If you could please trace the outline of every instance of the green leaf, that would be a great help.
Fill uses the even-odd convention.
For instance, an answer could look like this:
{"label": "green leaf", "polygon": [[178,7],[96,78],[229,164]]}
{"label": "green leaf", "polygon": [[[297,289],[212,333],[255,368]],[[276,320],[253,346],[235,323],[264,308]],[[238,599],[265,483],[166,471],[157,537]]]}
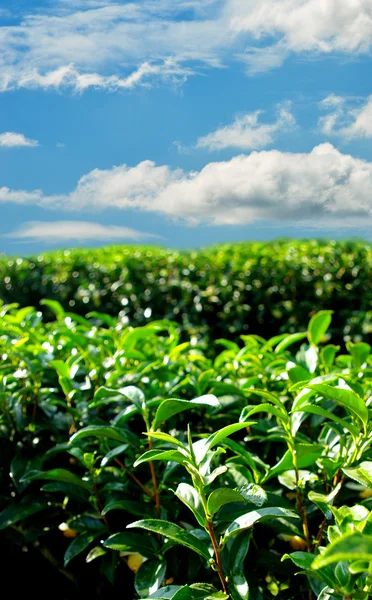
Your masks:
{"label": "green leaf", "polygon": [[318,569],[339,561],[348,561],[352,562],[360,560],[372,561],[372,537],[359,532],[355,532],[341,537],[327,547],[323,553],[315,558],[312,564],[312,569]]}
{"label": "green leaf", "polygon": [[11,504],[4,509],[0,514],[0,530],[4,529],[45,509],[49,507],[45,503],[41,503],[33,498],[29,497],[25,497],[21,503],[17,504]]}
{"label": "green leaf", "polygon": [[145,504],[129,500],[110,500],[105,506],[101,513],[104,516],[109,512],[113,510],[123,510],[127,512],[138,516],[142,516],[146,515],[153,516],[153,505],[149,504]]}
{"label": "green leaf", "polygon": [[248,512],[234,520],[227,529],[224,536],[227,538],[241,531],[251,527],[257,522],[264,520],[269,520],[275,518],[299,518],[297,514],[289,510],[278,507],[271,507],[267,508],[263,508]]}
{"label": "green leaf", "polygon": [[349,342],[345,345],[348,351],[352,356],[355,369],[360,369],[367,359],[370,354],[371,350],[371,346],[367,343],[362,342],[356,343]]}
{"label": "green leaf", "polygon": [[132,528],[136,527],[157,533],[190,549],[196,552],[209,561],[210,555],[208,549],[208,547],[195,536],[178,526],[170,522],[156,519],[146,519],[144,520],[137,521],[127,526],[128,528]]}
{"label": "green leaf", "polygon": [[287,336],[276,346],[275,351],[276,354],[280,354],[282,352],[287,348],[297,342],[302,340],[307,337],[307,333],[305,332],[303,333],[298,333],[290,334]]}
{"label": "green leaf", "polygon": [[138,438],[129,431],[121,428],[103,425],[91,425],[80,430],[70,438],[70,443],[72,444],[87,437],[94,437],[98,439],[107,439],[120,442],[125,442],[137,446],[138,444]]}
{"label": "green leaf", "polygon": [[199,440],[193,444],[194,453],[198,464],[204,459],[207,453],[212,447],[216,445],[227,437],[238,431],[254,424],[254,422],[242,422],[240,423],[236,423],[225,427],[212,434],[206,438]]}
{"label": "green leaf", "polygon": [[121,444],[123,445],[118,446],[107,453],[101,461],[101,467],[105,466],[114,459],[118,456],[125,452],[128,448],[128,444]]}
{"label": "green leaf", "polygon": [[330,344],[321,349],[321,350],[320,354],[322,363],[330,367],[334,362],[334,360],[338,351],[340,350],[340,346],[332,345],[334,344]]}
{"label": "green leaf", "polygon": [[66,567],[69,562],[75,557],[87,549],[97,536],[90,533],[83,533],[74,539],[67,549],[64,556],[64,566]]}
{"label": "green leaf", "polygon": [[177,450],[164,450],[154,449],[146,452],[142,455],[134,462],[133,467],[136,467],[145,462],[149,462],[157,460],[162,461],[171,462],[175,462],[180,464],[184,464],[188,459],[182,453]]}
{"label": "green leaf", "polygon": [[350,573],[355,574],[357,574],[370,571],[369,570],[369,562],[364,560],[358,560],[356,561],[351,563],[349,567]]}
{"label": "green leaf", "polygon": [[138,593],[141,599],[157,591],[160,587],[165,575],[166,569],[166,562],[156,559],[152,559],[142,563],[135,576],[134,585],[137,593]]}
{"label": "green leaf", "polygon": [[42,299],[41,301],[40,299],[40,304],[48,307],[55,315],[59,321],[63,319],[65,312],[62,306],[58,301],[46,299]]}
{"label": "green leaf", "polygon": [[70,379],[70,366],[61,360],[52,360],[49,362],[49,366],[53,368],[57,371],[58,375],[67,379]]}
{"label": "green leaf", "polygon": [[186,449],[185,445],[176,438],[168,434],[160,432],[149,432],[147,435],[152,438],[155,439],[171,444],[175,445],[183,449],[183,450],[187,450]]}
{"label": "green leaf", "polygon": [[197,583],[195,584],[181,586],[169,585],[165,587],[161,588],[150,596],[146,600],[202,600],[228,600],[228,596],[222,592],[218,592],[214,587],[209,584],[203,584]]}
{"label": "green leaf", "polygon": [[291,368],[287,371],[290,381],[294,384],[302,381],[306,381],[311,380],[312,376],[312,373],[303,367],[297,365],[297,366]]}
{"label": "green leaf", "polygon": [[309,340],[312,345],[317,346],[320,342],[327,331],[331,323],[333,311],[329,310],[320,311],[312,317],[309,323],[308,330],[308,336]]}
{"label": "green leaf", "polygon": [[328,519],[330,519],[332,515],[330,509],[341,488],[342,483],[339,483],[330,494],[326,495],[311,491],[309,492],[308,496],[311,501],[312,502],[317,505],[326,517]]}
{"label": "green leaf", "polygon": [[86,563],[90,563],[91,562],[97,558],[106,554],[106,551],[100,546],[96,546],[89,552],[86,558]]}
{"label": "green leaf", "polygon": [[358,467],[354,468],[343,468],[342,470],[347,476],[361,484],[366,487],[372,489],[372,461],[363,461]]}
{"label": "green leaf", "polygon": [[244,502],[244,498],[238,491],[227,488],[219,488],[213,491],[209,496],[207,504],[207,508],[208,514],[212,516],[218,512],[223,505],[232,502]]}
{"label": "green leaf", "polygon": [[88,490],[91,490],[91,484],[74,474],[67,470],[57,468],[45,472],[39,471],[31,471],[24,476],[20,481],[39,480],[44,480],[57,481],[75,485],[80,486]]}
{"label": "green leaf", "polygon": [[215,395],[208,394],[189,401],[178,399],[168,399],[163,401],[158,408],[151,428],[155,429],[163,422],[175,415],[187,410],[200,406],[207,406],[218,407],[221,405]]}
{"label": "green leaf", "polygon": [[311,566],[314,560],[315,556],[314,554],[306,552],[297,551],[290,554],[286,554],[282,557],[281,561],[288,559],[292,560],[293,563],[298,567],[304,570],[311,570]]}
{"label": "green leaf", "polygon": [[248,583],[246,578],[243,572],[237,573],[239,572],[235,572],[231,574],[231,582],[238,595],[239,600],[249,600],[249,592],[250,592]]}
{"label": "green leaf", "polygon": [[224,505],[233,502],[245,502],[244,497],[237,491],[233,489],[225,488],[218,488],[211,493],[208,498],[207,505],[207,511],[209,515],[213,516]]}
{"label": "green leaf", "polygon": [[116,320],[112,317],[106,314],[100,312],[92,311],[87,314],[86,317],[95,319],[100,320],[104,323],[110,327],[115,327],[116,325]]}
{"label": "green leaf", "polygon": [[136,552],[146,557],[150,557],[155,554],[157,549],[151,537],[132,532],[127,531],[114,534],[107,539],[103,544],[105,548],[110,548],[110,549],[122,552]]}
{"label": "green leaf", "polygon": [[294,564],[305,572],[311,577],[318,576],[320,580],[324,582],[332,588],[334,584],[334,575],[333,568],[326,567],[318,570],[315,574],[313,568],[313,562],[315,558],[314,554],[306,552],[297,551],[290,554],[286,554],[282,557],[281,561],[288,559],[292,560]]}
{"label": "green leaf", "polygon": [[324,397],[329,398],[346,407],[347,408],[360,418],[364,425],[367,425],[368,421],[368,410],[363,400],[352,391],[346,389],[333,387],[326,384],[309,384],[307,387],[316,391]]}
{"label": "green leaf", "polygon": [[140,389],[135,386],[127,386],[120,389],[120,394],[124,395],[127,399],[131,401],[134,406],[136,407],[139,412],[143,412],[145,409],[145,396],[141,389]]}
{"label": "green leaf", "polygon": [[244,500],[253,504],[259,507],[266,503],[268,499],[266,491],[260,486],[254,483],[250,483],[242,486],[238,489],[239,493],[243,496]]}
{"label": "green leaf", "polygon": [[357,427],[351,423],[335,415],[330,411],[328,411],[317,405],[306,403],[308,404],[303,404],[293,409],[293,413],[302,412],[322,416],[335,422],[340,425],[348,431],[355,437],[359,435],[359,431]]}
{"label": "green leaf", "polygon": [[253,394],[263,398],[271,403],[275,405],[280,409],[285,411],[285,409],[282,401],[275,395],[270,392],[268,392],[264,390],[253,388],[248,388],[246,391],[251,393],[247,395]]}
{"label": "green leaf", "polygon": [[175,494],[193,513],[196,518],[198,522],[201,526],[206,527],[207,523],[202,504],[201,498],[197,490],[190,485],[186,483],[180,483],[177,488]]}
{"label": "green leaf", "polygon": [[285,422],[289,422],[289,418],[285,410],[279,409],[272,405],[263,403],[253,408],[251,407],[245,407],[240,416],[241,421],[245,421],[251,416],[258,413],[266,413],[271,414],[280,420]]}
{"label": "green leaf", "polygon": [[[324,451],[324,447],[320,445],[300,443],[302,444],[296,444],[295,448],[297,455],[298,468],[302,469],[311,466],[321,456]],[[287,450],[280,461],[272,468],[264,479],[266,481],[284,471],[290,470],[294,468],[292,452]]]}

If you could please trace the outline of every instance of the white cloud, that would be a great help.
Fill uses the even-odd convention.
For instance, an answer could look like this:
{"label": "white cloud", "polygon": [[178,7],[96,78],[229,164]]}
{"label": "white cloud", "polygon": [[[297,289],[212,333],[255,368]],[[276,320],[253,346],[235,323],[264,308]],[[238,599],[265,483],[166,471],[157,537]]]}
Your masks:
{"label": "white cloud", "polygon": [[160,81],[171,81],[176,84],[182,83],[191,73],[190,69],[180,66],[172,59],[167,59],[158,64],[143,63],[134,71],[126,77],[110,76],[104,76],[97,73],[80,73],[73,64],[55,69],[42,74],[37,69],[33,69],[17,75],[17,78],[5,77],[2,82],[0,77],[0,92],[12,89],[18,89],[22,88],[35,89],[40,87],[44,89],[58,89],[64,87],[71,88],[78,92],[82,92],[89,88],[102,89],[113,91],[124,89],[131,89],[139,85],[148,86],[154,78]]}
{"label": "white cloud", "polygon": [[0,134],[0,147],[5,147],[9,148],[16,147],[35,147],[39,145],[38,141],[31,139],[27,138],[22,134],[17,133],[13,132],[5,132]]}
{"label": "white cloud", "polygon": [[[315,53],[330,53],[339,52],[349,54],[370,53],[372,45],[372,4],[370,0],[228,0],[227,9],[230,19],[230,27],[235,33],[249,34],[255,39],[261,41],[260,45],[267,52],[271,48],[273,54],[268,53],[267,57],[270,68],[274,60],[280,62],[279,58],[284,52]],[[259,51],[255,49],[257,55],[259,60]],[[271,36],[271,40],[266,40],[267,36]]]}
{"label": "white cloud", "polygon": [[355,100],[332,95],[321,102],[321,109],[328,110],[327,114],[319,119],[319,126],[321,131],[326,134],[340,136],[346,140],[357,139],[365,139],[372,138],[372,95],[367,98],[361,106],[355,108]]}
{"label": "white cloud", "polygon": [[[372,45],[372,0],[176,0],[145,0],[120,3],[103,0],[66,0],[46,3],[31,14],[26,13],[14,24],[0,28],[0,90],[5,91],[22,87],[39,87],[52,88],[66,85],[81,91],[91,86],[108,90],[129,89],[144,82],[183,79],[203,67],[220,67],[234,60],[243,61],[250,72],[258,72],[280,66],[290,53],[315,56],[321,54],[340,53],[356,55],[370,53]],[[166,73],[170,63],[172,73]]]}
{"label": "white cloud", "polygon": [[34,221],[24,223],[18,229],[3,236],[8,238],[21,240],[34,241],[54,242],[67,241],[81,242],[92,241],[100,241],[111,242],[121,240],[139,241],[145,239],[155,238],[158,239],[162,236],[141,232],[128,227],[109,225],[102,225],[97,223],[81,221],[69,221],[56,221],[52,222]]}
{"label": "white cloud", "polygon": [[316,147],[309,153],[287,153],[276,150],[253,152],[249,155],[237,156],[228,161],[212,162],[199,171],[187,172],[145,161],[133,167],[123,165],[104,170],[95,169],[81,178],[73,191],[69,195],[47,196],[40,191],[28,192],[0,188],[0,201],[37,204],[47,208],[74,211],[79,210],[129,209],[161,214],[172,219],[180,219],[191,224],[240,225],[261,221],[294,222],[309,225],[333,227],[365,226],[371,223],[372,211],[372,163],[341,153],[330,144],[323,144]]}
{"label": "white cloud", "polygon": [[285,103],[277,107],[277,119],[272,123],[260,123],[260,117],[263,111],[258,111],[236,118],[232,124],[221,128],[205,136],[199,138],[197,142],[197,148],[206,148],[210,150],[218,150],[226,148],[239,148],[245,150],[258,149],[263,148],[273,143],[276,135],[282,132],[287,131],[295,125],[295,120],[290,111],[290,103]]}

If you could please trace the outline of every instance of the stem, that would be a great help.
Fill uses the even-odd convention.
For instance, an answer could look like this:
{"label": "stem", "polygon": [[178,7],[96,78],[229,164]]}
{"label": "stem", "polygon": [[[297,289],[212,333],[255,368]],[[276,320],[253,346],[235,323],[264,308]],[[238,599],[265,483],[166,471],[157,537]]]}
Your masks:
{"label": "stem", "polygon": [[[156,508],[157,517],[159,520],[160,516],[160,498],[155,471],[153,461],[150,461],[149,463],[154,491],[155,504]],[[149,438],[149,449],[152,450],[153,448],[153,443],[151,438]]]}
{"label": "stem", "polygon": [[143,491],[151,500],[155,501],[154,497],[150,492],[141,482],[133,473],[131,473],[129,469],[117,458],[114,458],[115,461],[128,475]]}
{"label": "stem", "polygon": [[218,573],[224,593],[228,594],[224,572],[220,552],[220,548],[218,542],[216,538],[214,529],[212,521],[207,519],[208,532],[212,543],[215,554],[216,565],[217,567]]}
{"label": "stem", "polygon": [[[211,542],[214,550],[215,558],[215,562],[217,570],[222,587],[224,593],[228,595],[228,591],[226,583],[226,579],[223,568],[220,551],[220,546],[217,540],[214,529],[213,524],[212,517],[208,513],[206,496],[203,487],[203,480],[200,481],[200,486],[196,481],[194,477],[193,479],[194,487],[198,490],[201,500],[206,519],[207,527],[205,527],[210,537]],[[196,463],[194,468],[197,468]]]}
{"label": "stem", "polygon": [[39,396],[39,385],[36,386],[34,405],[33,404],[32,418],[32,422],[34,422],[36,418],[37,408],[38,408]]}
{"label": "stem", "polygon": [[93,481],[95,495],[97,502],[99,510],[100,515],[104,522],[107,528],[108,527],[109,529],[108,521],[106,517],[107,516],[102,515],[103,507],[99,496],[98,487],[96,482],[94,478],[94,483]]}
{"label": "stem", "polygon": [[[313,549],[319,546],[322,540],[323,536],[324,533],[327,526],[327,518],[325,517],[322,522],[319,529],[317,536],[312,546],[312,550]],[[341,469],[339,469],[335,475],[333,480],[333,484],[335,488],[339,483],[343,484],[345,479],[342,475]],[[341,487],[338,493],[333,500],[333,502],[335,501],[337,497],[341,490]]]}
{"label": "stem", "polygon": [[297,492],[297,508],[300,514],[302,521],[303,531],[306,541],[307,548],[307,552],[311,552],[311,539],[309,530],[307,517],[306,508],[303,502],[303,498],[301,490],[299,486],[299,473],[297,457],[295,447],[293,447],[292,452],[294,468],[295,468],[295,473]]}

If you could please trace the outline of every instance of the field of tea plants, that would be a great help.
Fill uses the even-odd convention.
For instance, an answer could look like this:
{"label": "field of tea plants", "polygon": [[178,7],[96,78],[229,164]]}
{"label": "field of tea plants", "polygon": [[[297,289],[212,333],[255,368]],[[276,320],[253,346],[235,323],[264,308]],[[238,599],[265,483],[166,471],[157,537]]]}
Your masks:
{"label": "field of tea plants", "polygon": [[[344,348],[332,343],[328,335],[335,315],[329,309],[316,312],[303,332],[282,333],[268,338],[242,333],[238,343],[225,338],[213,341],[213,351],[195,337],[182,342],[176,322],[157,320],[140,327],[127,327],[122,318],[92,311],[86,316],[66,311],[56,300],[45,300],[42,306],[54,317],[44,320],[41,312],[33,307],[2,306],[0,316],[1,375],[0,384],[0,535],[3,573],[15,596],[37,592],[38,597],[74,600],[83,597],[97,598],[199,600],[336,599],[368,599],[372,594],[372,440],[371,399],[372,370],[371,347],[365,342],[347,342]],[[14,564],[20,576],[14,577]]]}
{"label": "field of tea plants", "polygon": [[83,316],[91,311],[99,311],[121,319],[133,326],[142,326],[152,320],[165,319],[175,321],[181,326],[184,341],[195,335],[213,340],[223,337],[238,342],[240,334],[257,334],[267,338],[278,333],[305,331],[310,317],[317,310],[334,310],[330,332],[334,343],[364,339],[372,333],[372,245],[364,242],[293,241],[282,241],[223,245],[197,251],[183,252],[153,247],[121,247],[53,252],[26,259],[0,258],[0,296],[6,304],[15,302],[22,306],[39,306],[42,298],[55,299],[65,308]]}
{"label": "field of tea plants", "polygon": [[59,600],[97,599],[252,600],[366,600],[372,596],[372,364],[371,348],[372,246],[359,242],[285,242],[238,244],[185,253],[157,248],[131,247],[56,252],[28,259],[1,258],[0,262],[0,536],[4,582],[16,597],[31,595]]}

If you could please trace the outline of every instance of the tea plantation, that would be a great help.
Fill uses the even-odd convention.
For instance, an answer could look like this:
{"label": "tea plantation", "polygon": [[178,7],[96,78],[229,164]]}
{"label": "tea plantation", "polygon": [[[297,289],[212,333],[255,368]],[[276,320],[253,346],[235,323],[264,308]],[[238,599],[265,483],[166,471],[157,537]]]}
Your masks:
{"label": "tea plantation", "polygon": [[372,595],[372,438],[371,271],[372,247],[364,243],[284,242],[222,246],[204,251],[184,253],[153,248],[115,248],[53,253],[29,259],[1,259],[0,325],[0,535],[3,583],[15,597],[29,595],[60,600],[91,599],[258,600],[334,600],[368,600]]}

